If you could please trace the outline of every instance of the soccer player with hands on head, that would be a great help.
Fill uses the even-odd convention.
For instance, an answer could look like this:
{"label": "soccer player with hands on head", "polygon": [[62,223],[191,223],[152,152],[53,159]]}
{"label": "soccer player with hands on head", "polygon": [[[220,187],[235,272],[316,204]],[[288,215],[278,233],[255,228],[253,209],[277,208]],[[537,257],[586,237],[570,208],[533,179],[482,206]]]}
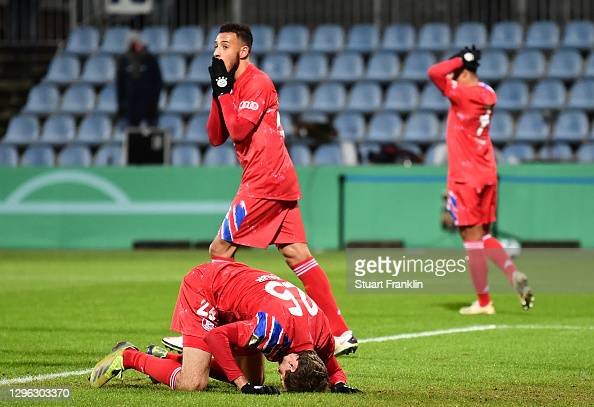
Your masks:
{"label": "soccer player with hands on head", "polygon": [[[270,78],[249,61],[253,39],[249,26],[237,24],[226,24],[221,27],[215,41],[212,63],[209,68],[213,96],[207,128],[210,143],[216,147],[231,139],[239,162],[243,168],[241,183],[220,228],[209,249],[211,259],[232,260],[239,246],[262,248],[275,244],[284,257],[286,262],[302,282],[307,293],[325,312],[336,340],[336,355],[347,354],[356,351],[358,343],[343,318],[333,295],[327,275],[310,252],[298,203],[301,193],[296,172],[285,145],[284,132],[280,121],[278,95]],[[182,350],[181,337],[166,337],[162,342],[171,349]]]}
{"label": "soccer player with hands on head", "polygon": [[127,369],[134,369],[175,390],[204,390],[210,377],[233,383],[242,393],[272,395],[280,393],[276,387],[264,385],[264,358],[279,364],[278,370],[283,387],[290,392],[319,392],[327,390],[342,393],[358,393],[357,389],[347,385],[346,376],[334,355],[335,344],[326,316],[313,300],[297,287],[273,274],[229,260],[221,260],[195,266],[184,278],[173,314],[171,328],[183,335],[183,356],[151,345],[146,354],[129,342],[119,342],[109,354],[95,365],[89,379],[92,387],[100,387]]}
{"label": "soccer player with hands on head", "polygon": [[490,298],[487,276],[488,270],[488,259],[494,262],[505,274],[519,296],[522,307],[526,310],[532,308],[534,298],[525,274],[517,270],[514,264],[499,241],[488,232],[496,217],[497,191],[497,170],[493,147],[489,134],[489,127],[496,102],[496,94],[492,88],[478,79],[477,71],[480,64],[481,52],[473,46],[465,48],[449,59],[438,63],[429,68],[428,76],[449,100],[451,105],[449,110],[446,137],[448,152],[448,172],[447,183],[448,197],[447,208],[463,240],[467,252],[471,277],[478,299],[469,306],[459,309],[462,315],[495,314],[495,309]]}

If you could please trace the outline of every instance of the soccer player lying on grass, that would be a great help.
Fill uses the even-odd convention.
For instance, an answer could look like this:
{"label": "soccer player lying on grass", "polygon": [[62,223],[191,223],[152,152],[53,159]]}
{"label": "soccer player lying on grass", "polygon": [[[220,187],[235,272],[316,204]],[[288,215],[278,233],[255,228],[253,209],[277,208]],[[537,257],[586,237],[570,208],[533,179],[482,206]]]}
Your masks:
{"label": "soccer player lying on grass", "polygon": [[185,277],[182,283],[172,319],[171,328],[183,335],[183,356],[163,352],[162,358],[141,352],[129,342],[121,342],[103,359],[96,364],[89,379],[93,387],[100,387],[126,369],[135,369],[176,390],[202,390],[206,388],[209,376],[234,383],[242,393],[257,394],[279,394],[278,388],[263,385],[264,373],[262,354],[269,360],[279,363],[279,372],[283,386],[289,391],[303,392],[324,391],[329,387],[333,392],[354,393],[359,391],[346,385],[346,377],[334,355],[335,344],[326,316],[313,300],[297,287],[275,275],[240,263],[220,260],[195,266]]}
{"label": "soccer player lying on grass", "polygon": [[474,47],[465,48],[448,60],[439,63],[429,68],[428,76],[449,100],[451,104],[448,115],[446,138],[448,153],[448,175],[447,179],[448,199],[447,208],[463,240],[469,259],[470,274],[477,294],[478,299],[469,306],[459,309],[462,315],[495,314],[495,309],[490,299],[487,277],[488,269],[487,257],[491,259],[496,265],[504,271],[509,281],[520,296],[521,305],[526,311],[533,306],[533,294],[528,284],[526,275],[518,271],[499,241],[489,234],[490,225],[495,221],[497,198],[497,171],[494,151],[489,134],[490,123],[496,101],[496,94],[492,88],[479,80],[477,73],[481,52]]}

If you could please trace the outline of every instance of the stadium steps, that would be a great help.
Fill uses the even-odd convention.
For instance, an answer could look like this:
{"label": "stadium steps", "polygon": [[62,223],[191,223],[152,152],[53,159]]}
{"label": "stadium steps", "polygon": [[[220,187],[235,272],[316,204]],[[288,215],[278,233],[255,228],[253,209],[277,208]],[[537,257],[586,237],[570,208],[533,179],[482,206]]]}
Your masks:
{"label": "stadium steps", "polygon": [[25,103],[29,89],[36,83],[38,83],[47,71],[49,63],[56,52],[56,46],[1,46],[0,52],[0,135],[4,133],[9,120],[13,116],[17,114]]}

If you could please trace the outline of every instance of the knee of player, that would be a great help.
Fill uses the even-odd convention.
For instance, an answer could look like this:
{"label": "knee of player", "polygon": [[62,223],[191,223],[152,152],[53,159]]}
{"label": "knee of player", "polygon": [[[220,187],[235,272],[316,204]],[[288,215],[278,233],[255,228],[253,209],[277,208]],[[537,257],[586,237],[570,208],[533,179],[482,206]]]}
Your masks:
{"label": "knee of player", "polygon": [[188,379],[184,378],[181,374],[177,379],[175,385],[175,390],[186,391],[201,391],[206,389],[208,382],[208,378],[192,378]]}
{"label": "knee of player", "polygon": [[279,247],[279,249],[285,258],[286,262],[291,266],[298,263],[308,259],[311,255],[307,245],[303,243],[294,243],[286,246]]}

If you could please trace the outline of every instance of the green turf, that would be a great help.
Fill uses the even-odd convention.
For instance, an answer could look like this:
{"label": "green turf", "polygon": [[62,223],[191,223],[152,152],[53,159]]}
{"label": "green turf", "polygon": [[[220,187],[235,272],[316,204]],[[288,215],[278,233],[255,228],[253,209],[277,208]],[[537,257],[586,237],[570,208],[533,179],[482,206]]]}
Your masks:
{"label": "green turf", "polygon": [[[408,294],[404,292],[355,294],[346,290],[344,252],[317,253],[318,261],[325,267],[347,320],[360,338],[488,324],[570,326],[582,329],[503,329],[363,344],[357,353],[340,359],[351,383],[365,391],[360,395],[283,395],[257,399],[257,404],[292,405],[390,405],[423,404],[446,405],[475,404],[592,405],[594,400],[594,299],[592,293],[537,293],[536,308],[529,312],[523,312],[511,291],[495,294],[496,316],[462,317],[455,311],[473,299],[471,295]],[[5,379],[89,368],[119,340],[127,339],[143,347],[167,334],[171,313],[181,278],[190,267],[206,259],[206,251],[101,252],[0,251],[0,379]],[[135,372],[126,372],[123,381],[115,379],[100,389],[91,389],[83,375],[13,387],[70,387],[76,405],[256,405],[255,396],[243,396],[229,385],[214,381],[204,393],[173,392],[163,385],[153,385],[147,378]],[[537,254],[526,253],[517,262],[534,281],[542,268],[582,268],[589,259],[563,254],[549,257],[546,262]],[[267,269],[296,282],[278,254],[272,251],[245,251],[237,258],[256,267]],[[267,383],[279,385],[274,365],[268,364]],[[503,279],[501,275],[492,272],[492,279]]]}

